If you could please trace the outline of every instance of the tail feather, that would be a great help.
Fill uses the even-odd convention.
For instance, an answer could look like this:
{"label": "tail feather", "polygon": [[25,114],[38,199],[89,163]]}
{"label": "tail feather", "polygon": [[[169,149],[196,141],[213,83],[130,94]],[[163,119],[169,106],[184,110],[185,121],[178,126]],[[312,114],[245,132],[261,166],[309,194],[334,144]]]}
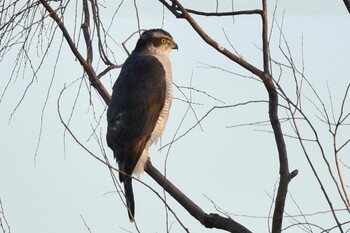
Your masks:
{"label": "tail feather", "polygon": [[122,172],[119,172],[119,179],[124,185],[125,198],[126,200],[127,209],[130,221],[133,222],[134,220],[134,216],[135,208],[133,191],[131,174],[127,175],[130,171],[131,170],[126,167],[126,162],[124,157],[119,155],[122,155],[122,153],[119,153],[117,149],[114,150],[114,155],[117,160],[119,169]]}
{"label": "tail feather", "polygon": [[127,207],[128,209],[128,213],[130,221],[133,222],[134,220],[135,206],[134,202],[134,198],[132,186],[132,179],[133,178],[124,176],[123,182],[124,184],[125,195]]}

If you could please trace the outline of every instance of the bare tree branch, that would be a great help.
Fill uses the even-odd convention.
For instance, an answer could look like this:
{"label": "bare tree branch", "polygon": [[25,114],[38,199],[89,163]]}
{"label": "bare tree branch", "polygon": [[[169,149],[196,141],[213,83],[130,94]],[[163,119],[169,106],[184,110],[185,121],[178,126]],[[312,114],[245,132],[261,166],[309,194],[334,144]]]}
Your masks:
{"label": "bare tree branch", "polygon": [[203,225],[208,228],[216,228],[228,231],[228,232],[241,233],[250,233],[250,231],[240,224],[236,222],[232,219],[223,217],[217,214],[207,214],[174,185],[168,180],[155,168],[153,166],[149,160],[145,168],[145,172],[148,174],[161,186],[179,203],[195,218]]}
{"label": "bare tree branch", "polygon": [[87,0],[83,0],[83,4],[84,20],[83,24],[81,25],[81,29],[82,29],[86,45],[87,54],[87,58],[86,59],[87,65],[91,66],[92,65],[93,57],[93,53],[92,42],[90,34],[90,14],[88,6],[88,2]]}
{"label": "bare tree branch", "polygon": [[[48,12],[50,16],[57,24],[61,30],[61,31],[69,46],[74,55],[78,60],[83,67],[89,78],[91,85],[95,88],[106,103],[108,104],[110,100],[110,95],[104,86],[99,79],[96,73],[91,65],[92,55],[92,54],[91,50],[89,55],[89,49],[88,50],[88,60],[85,60],[81,54],[76,47],[69,33],[64,25],[64,24],[56,13],[51,7],[48,3],[48,2],[44,0],[40,0],[41,3],[45,8]],[[86,37],[87,47],[89,48],[89,37]],[[85,35],[83,36],[89,36],[87,35],[83,34]],[[87,31],[84,32],[87,33]],[[88,29],[83,29],[86,30]]]}
{"label": "bare tree branch", "polygon": [[[263,28],[262,40],[263,44],[263,53],[264,75],[259,77],[263,80],[265,87],[269,95],[269,116],[271,124],[274,134],[276,143],[278,150],[280,169],[279,171],[280,179],[275,202],[275,207],[273,215],[272,229],[272,233],[280,233],[282,230],[282,224],[284,211],[288,189],[288,185],[293,176],[289,171],[288,160],[287,152],[283,134],[280,123],[278,115],[278,96],[269,68],[269,57],[268,30],[267,7],[267,1],[263,0],[262,28]],[[298,174],[296,170],[295,175]]]}
{"label": "bare tree branch", "polygon": [[278,115],[278,96],[274,82],[269,70],[269,57],[268,30],[267,8],[267,4],[266,0],[262,0],[263,6],[263,10],[258,12],[262,18],[262,24],[263,32],[262,36],[263,48],[263,57],[264,71],[262,71],[240,57],[232,53],[209,36],[190,15],[186,8],[182,6],[178,0],[171,0],[172,6],[165,0],[158,0],[163,4],[178,18],[184,18],[201,37],[204,41],[231,60],[240,65],[260,78],[264,84],[269,96],[269,117],[273,130],[278,151],[280,166],[280,182],[276,198],[276,202],[273,221],[272,232],[277,233],[281,232],[284,209],[288,189],[288,185],[292,177],[296,175],[297,171],[293,172],[293,176],[289,171],[287,152],[281,127]]}
{"label": "bare tree branch", "polygon": [[350,13],[350,0],[343,0],[346,7],[349,13]]}
{"label": "bare tree branch", "polygon": [[[283,218],[290,217],[293,224],[283,229],[295,227],[308,231],[313,231],[311,226],[326,231],[337,228],[344,233],[342,226],[349,223],[338,217],[331,198],[326,189],[304,145],[307,137],[301,134],[299,126],[300,119],[307,123],[315,136],[308,141],[316,144],[328,169],[328,174],[332,179],[342,200],[349,211],[349,199],[347,193],[348,187],[343,178],[343,174],[340,165],[340,151],[350,144],[350,139],[338,140],[338,128],[347,124],[350,114],[345,108],[350,85],[348,85],[341,107],[340,115],[336,120],[332,97],[331,101],[331,115],[314,88],[304,76],[304,68],[301,72],[296,68],[287,42],[287,52],[280,50],[289,63],[285,66],[281,63],[272,60],[270,53],[270,47],[267,12],[267,0],[262,0],[262,9],[239,11],[219,12],[219,0],[216,1],[216,12],[203,12],[183,7],[179,0],[159,0],[175,17],[186,20],[204,41],[218,52],[250,72],[256,77],[248,77],[263,83],[268,95],[268,100],[262,101],[250,101],[236,105],[216,106],[211,109],[200,119],[196,118],[197,122],[190,130],[199,125],[202,120],[215,109],[232,107],[252,103],[261,103],[268,104],[269,118],[278,151],[279,166],[279,182],[276,194],[272,198],[271,210],[274,206],[271,229],[273,233],[280,233],[282,229]],[[51,30],[48,36],[50,45],[56,29],[60,30],[71,51],[84,70],[80,85],[85,84],[88,88],[92,85],[108,106],[110,95],[101,81],[100,78],[112,70],[123,66],[113,64],[108,57],[109,52],[113,54],[107,45],[106,40],[110,26],[106,32],[100,19],[99,4],[96,0],[82,0],[82,23],[79,31],[83,36],[86,48],[86,54],[82,54],[77,45],[81,39],[75,42],[75,31],[71,34],[64,24],[63,14],[66,6],[61,3],[57,9],[52,9],[48,0],[30,1],[12,16],[10,7],[18,4],[19,0],[14,0],[9,6],[5,7],[5,0],[0,5],[0,22],[6,19],[4,24],[0,25],[0,46],[0,62],[4,58],[4,54],[8,52],[10,47],[22,43],[22,49],[17,58],[13,72],[0,98],[1,101],[13,76],[17,78],[21,69],[16,67],[24,62],[24,67],[33,70],[33,76],[19,103],[25,98],[28,88],[37,78],[36,74],[42,64],[43,59],[36,69],[28,53],[28,48],[37,40],[42,42],[43,38],[42,33],[37,37],[29,32],[33,30],[39,32],[45,28],[44,19],[52,17]],[[284,137],[297,138],[314,174],[332,213],[336,226],[329,228],[314,225],[307,220],[304,214],[297,205],[303,220],[296,220],[284,210],[290,181],[299,171],[289,171],[287,151]],[[262,69],[243,59],[231,44],[225,31],[224,33],[232,48],[226,48],[204,31],[191,15],[210,16],[260,15],[262,22]],[[247,228],[236,222],[231,218],[212,213],[207,214],[197,205],[178,189],[148,161],[145,171],[196,219],[207,228],[215,228],[237,233],[250,232]],[[315,127],[303,111],[301,101],[303,82],[309,85],[320,103],[321,107],[310,100],[317,109],[320,118],[327,126],[333,137],[334,163],[331,163],[324,150]],[[292,101],[272,75],[272,62],[282,69],[292,69],[295,87],[296,102]],[[290,121],[293,132],[296,136],[291,136],[282,132],[281,124],[284,118],[278,116],[279,97],[286,101],[284,108],[288,110],[286,119]],[[72,135],[74,140],[92,155],[110,169],[111,175],[117,191],[121,190],[114,173],[115,169],[110,165],[103,150],[104,160],[94,155]],[[98,75],[93,65],[93,46],[97,38],[98,57],[106,65]],[[6,231],[5,224],[10,229],[3,213],[3,207],[0,199],[0,223],[2,230]],[[72,133],[69,128],[70,116],[66,124],[63,119],[59,110],[59,119],[71,135]],[[172,213],[187,232],[187,228],[183,225],[161,196],[154,191]],[[137,2],[134,0],[134,6],[139,30],[140,24]],[[214,97],[191,86],[188,90],[200,92],[217,101]],[[46,57],[47,49],[38,43],[37,47]],[[43,118],[44,112],[51,86],[50,84],[41,117]],[[18,24],[25,29],[20,32],[13,30]],[[350,14],[350,0],[344,0],[345,4]],[[93,132],[89,138],[95,137],[97,126],[93,125]],[[188,133],[189,131],[184,134],[172,139],[172,143]],[[194,103],[185,97],[190,108]],[[338,174],[338,178],[333,172],[335,164]],[[95,119],[98,126],[102,117]],[[90,229],[81,215],[81,217],[90,233]],[[227,72],[230,72],[217,67],[211,67]],[[281,32],[280,39],[286,40]],[[40,129],[38,146],[40,142],[41,133]],[[39,18],[34,14],[39,11]],[[178,86],[180,92],[184,87]],[[140,231],[135,223],[136,231]],[[221,214],[227,214],[217,209]],[[99,143],[102,152],[103,146]],[[37,24],[37,28],[31,27]],[[267,219],[271,218],[270,213]],[[53,72],[55,74],[56,65]]]}
{"label": "bare tree branch", "polygon": [[206,16],[218,16],[216,17],[224,16],[228,16],[243,15],[262,14],[262,11],[258,9],[252,10],[235,11],[223,12],[204,12],[191,9],[186,8],[187,12],[190,13],[197,15]]}
{"label": "bare tree branch", "polygon": [[256,75],[260,77],[263,77],[263,71],[262,71],[246,61],[240,57],[232,53],[220,44],[207,34],[180,3],[179,1],[175,0],[171,0],[172,4],[171,6],[166,0],[158,0],[167,7],[176,17],[180,18],[184,18],[204,41],[219,52],[249,71]]}
{"label": "bare tree branch", "polygon": [[3,233],[11,233],[11,229],[9,224],[6,218],[3,205],[0,197],[0,226]]}

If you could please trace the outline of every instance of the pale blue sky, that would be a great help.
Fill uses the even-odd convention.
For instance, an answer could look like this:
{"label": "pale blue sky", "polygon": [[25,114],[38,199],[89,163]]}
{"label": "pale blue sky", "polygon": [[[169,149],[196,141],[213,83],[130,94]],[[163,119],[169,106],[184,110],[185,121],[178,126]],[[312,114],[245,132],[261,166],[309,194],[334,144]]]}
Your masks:
{"label": "pale blue sky", "polygon": [[[83,71],[64,43],[44,114],[42,134],[37,155],[35,153],[38,142],[41,115],[53,71],[59,39],[52,46],[48,61],[42,68],[24,100],[9,122],[10,116],[31,79],[30,72],[20,74],[17,80],[12,80],[0,104],[0,196],[12,233],[33,232],[44,233],[73,232],[88,232],[81,217],[85,219],[92,232],[121,232],[125,229],[131,232],[136,232],[134,225],[129,222],[125,208],[115,191],[107,168],[82,149],[64,130],[57,113],[57,100],[62,89],[81,77]],[[206,212],[216,212],[206,195],[225,211],[238,216],[232,217],[254,232],[268,232],[267,216],[278,175],[278,159],[272,134],[259,130],[270,130],[269,126],[264,127],[254,126],[226,128],[230,126],[268,120],[267,104],[254,104],[243,107],[215,110],[202,123],[202,130],[198,127],[172,145],[167,162],[167,177]],[[277,10],[277,20],[280,25],[284,11],[283,31],[292,51],[295,63],[301,68],[301,45],[303,39],[305,75],[318,91],[329,109],[330,105],[327,89],[327,82],[331,90],[336,112],[350,77],[349,73],[350,35],[349,31],[350,17],[342,1],[327,0],[313,1],[292,1],[280,0]],[[267,96],[261,83],[214,69],[203,68],[203,63],[245,75],[251,75],[209,47],[195,34],[184,20],[177,20],[167,11],[164,20],[164,28],[172,34],[181,49],[171,54],[175,84],[183,86],[192,86],[209,94],[223,102],[216,101],[202,93],[184,91],[189,99],[198,104],[193,106],[199,119],[214,106],[234,104],[251,100],[266,100]],[[231,47],[224,36],[223,29],[237,51],[247,60],[261,68],[260,18],[256,16],[236,16],[233,23],[231,18],[208,18],[196,16],[202,27],[225,47]],[[328,210],[325,200],[296,141],[286,138],[291,170],[297,168],[300,173],[290,184],[286,211],[290,214],[300,214],[291,198],[291,194],[304,213],[311,213]],[[95,140],[90,137],[93,128],[102,120],[96,132],[102,139],[109,159],[113,162],[112,153],[103,141],[106,129],[104,106],[93,90],[91,95],[93,106],[91,106],[88,90],[84,81],[70,124],[74,133],[92,152],[101,157],[101,151]],[[134,182],[137,224],[141,232],[166,232],[164,206],[154,193],[141,184]],[[159,147],[171,141],[187,109],[187,104],[175,99],[172,108],[168,124],[160,144],[153,146],[150,152],[153,164],[162,171],[168,147],[158,151]],[[138,29],[132,0],[124,3],[116,17],[110,33],[114,40],[120,43],[131,33]],[[156,1],[146,3],[138,1],[141,28],[161,28],[162,18],[162,6]],[[168,196],[167,200],[190,232],[218,232],[204,228]],[[63,93],[60,103],[60,108],[65,121],[69,118],[75,97],[79,91],[80,81],[77,81]],[[331,161],[331,139],[326,127],[313,116],[318,112],[305,100],[305,110],[317,125],[323,143]],[[312,145],[308,144],[312,158],[321,173],[322,179],[329,190],[334,190],[334,185],[329,179],[319,153]],[[11,57],[0,64],[1,75],[0,90],[2,94],[12,69],[16,51],[12,51]],[[194,9],[200,3],[201,10],[214,11],[216,1],[183,1],[184,5]],[[329,213],[307,218],[311,222],[320,223],[324,227],[330,227],[336,224]],[[278,49],[278,29],[272,34],[271,53],[275,59],[285,62]],[[293,96],[293,83],[291,73],[284,71],[281,81],[282,87]],[[189,111],[178,133],[179,136],[196,123],[193,112]],[[234,1],[236,10],[260,7],[260,1],[245,1]],[[111,43],[117,63],[122,63],[127,55],[115,44]],[[110,76],[102,77],[109,91],[119,71],[113,71]],[[162,190],[145,174],[140,178],[162,195]],[[170,216],[171,232],[183,232],[178,223]],[[329,191],[336,209],[343,208],[336,193]],[[226,11],[231,10],[231,1],[220,1],[219,10]],[[107,20],[112,16],[111,8],[105,3],[107,9],[100,8]],[[309,89],[305,88],[306,97],[316,100]],[[130,51],[134,47],[135,39],[126,44]],[[287,122],[283,127],[285,133],[292,133]],[[184,99],[180,91],[175,91],[174,97]],[[342,221],[349,221],[349,215],[340,215]],[[286,218],[284,223],[287,227],[292,221]],[[348,133],[345,128],[341,133],[346,137]],[[301,229],[293,228],[289,232],[296,232]],[[275,5],[271,3],[270,16]],[[348,147],[343,156],[350,154]],[[65,23],[72,28],[71,20]],[[274,74],[278,75],[279,70],[275,69]],[[260,218],[252,218],[243,216],[255,216]],[[286,115],[280,110],[281,117]],[[36,53],[33,59],[37,63]]]}

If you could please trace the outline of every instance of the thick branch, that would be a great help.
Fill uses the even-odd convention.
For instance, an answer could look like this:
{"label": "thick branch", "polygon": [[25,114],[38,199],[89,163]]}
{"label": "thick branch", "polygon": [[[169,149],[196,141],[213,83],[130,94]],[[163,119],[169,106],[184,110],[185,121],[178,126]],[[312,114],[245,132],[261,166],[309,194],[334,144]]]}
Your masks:
{"label": "thick branch", "polygon": [[262,17],[262,38],[263,56],[263,62],[264,72],[270,74],[269,67],[269,58],[270,56],[268,36],[268,22],[266,1],[264,0],[263,1],[263,10],[261,15]]}
{"label": "thick branch", "polygon": [[206,12],[198,11],[190,9],[186,9],[187,12],[198,15],[205,16],[219,16],[217,17],[224,16],[230,16],[241,15],[258,14],[262,14],[261,10],[257,9],[253,10],[233,11],[227,12]]}
{"label": "thick branch", "polygon": [[164,0],[158,0],[163,4],[178,18],[185,18],[192,27],[202,38],[205,42],[230,59],[256,75],[262,80],[269,95],[269,116],[272,128],[274,133],[276,145],[277,144],[280,167],[280,181],[275,203],[272,232],[277,233],[281,232],[284,209],[288,189],[288,185],[291,179],[298,172],[289,173],[288,160],[286,147],[278,115],[278,94],[269,70],[269,54],[268,31],[267,8],[267,4],[266,0],[262,0],[263,4],[263,10],[257,13],[261,14],[263,25],[262,24],[263,62],[264,71],[262,71],[238,56],[232,53],[218,43],[205,33],[204,31],[191,16],[187,10],[180,4],[178,0],[171,0],[172,5],[170,5]]}
{"label": "thick branch", "polygon": [[90,82],[92,86],[96,89],[107,105],[109,104],[111,97],[109,93],[105,88],[105,87],[101,82],[95,71],[92,67],[93,66],[89,66],[85,68],[85,71],[89,77]]}
{"label": "thick branch", "polygon": [[88,4],[87,0],[83,0],[83,6],[84,16],[84,21],[82,25],[81,26],[83,33],[86,45],[87,53],[87,58],[86,60],[89,66],[90,65],[92,64],[93,57],[92,42],[90,34],[90,15],[89,11]]}
{"label": "thick branch", "polygon": [[226,218],[221,216],[217,214],[207,214],[174,185],[168,180],[152,165],[150,161],[148,161],[146,166],[145,171],[177,201],[180,204],[195,218],[203,225],[208,228],[215,228],[225,230],[229,232],[240,233],[250,233],[250,231],[243,226],[236,222],[231,218]]}
{"label": "thick branch", "polygon": [[266,89],[269,95],[269,116],[271,124],[273,130],[278,151],[279,161],[280,167],[279,171],[280,177],[278,189],[275,202],[275,206],[273,216],[272,229],[272,233],[280,233],[282,229],[283,216],[285,205],[288,189],[289,182],[297,171],[290,175],[289,169],[287,152],[283,134],[280,123],[278,115],[278,94],[271,75],[269,69],[269,53],[268,30],[267,5],[267,0],[262,0],[263,5],[262,24],[263,31],[262,35],[263,49],[263,53],[264,75],[260,77],[263,81]]}
{"label": "thick branch", "polygon": [[282,229],[283,216],[288,189],[289,181],[298,173],[295,170],[292,175],[289,172],[288,160],[287,153],[282,130],[278,116],[278,95],[274,84],[271,76],[267,73],[265,73],[263,80],[265,87],[268,92],[269,96],[269,116],[271,124],[273,130],[278,151],[280,168],[279,172],[280,174],[280,179],[277,193],[275,203],[272,226],[272,233],[280,233]]}
{"label": "thick branch", "polygon": [[343,0],[346,7],[349,13],[350,13],[350,0]]}

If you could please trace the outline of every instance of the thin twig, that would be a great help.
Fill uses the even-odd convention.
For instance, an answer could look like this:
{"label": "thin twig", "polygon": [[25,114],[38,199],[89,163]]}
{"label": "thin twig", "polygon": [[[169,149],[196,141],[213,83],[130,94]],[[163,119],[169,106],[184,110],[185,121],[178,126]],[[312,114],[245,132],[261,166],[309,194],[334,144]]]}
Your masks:
{"label": "thin twig", "polygon": [[92,232],[90,228],[87,224],[85,220],[81,214],[80,216],[83,222],[89,233],[93,233]]}
{"label": "thin twig", "polygon": [[[96,73],[89,62],[86,61],[78,50],[67,29],[54,9],[53,10],[46,0],[40,0],[41,3],[45,8],[48,12],[51,18],[56,22],[60,29],[73,54],[84,68],[84,70],[87,74],[89,78],[91,85],[95,87],[95,88],[103,99],[107,105],[110,100],[110,96],[108,92],[97,76]],[[90,53],[87,57],[92,61],[92,54]],[[87,46],[89,45],[89,41],[85,41],[87,42]]]}
{"label": "thin twig", "polygon": [[5,215],[5,213],[1,198],[0,199],[0,225],[1,229],[3,232],[4,233],[11,233],[11,229],[9,224]]}

